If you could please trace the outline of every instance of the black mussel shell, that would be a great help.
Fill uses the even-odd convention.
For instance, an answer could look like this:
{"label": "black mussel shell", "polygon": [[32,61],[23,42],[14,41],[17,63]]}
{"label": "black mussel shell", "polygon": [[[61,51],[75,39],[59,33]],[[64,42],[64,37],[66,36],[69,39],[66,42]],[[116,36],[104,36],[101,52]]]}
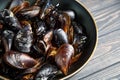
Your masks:
{"label": "black mussel shell", "polygon": [[77,34],[83,34],[83,29],[81,25],[76,23],[77,22],[72,22],[72,25],[74,29],[74,32]]}
{"label": "black mussel shell", "polygon": [[83,34],[75,34],[74,36],[73,45],[75,49],[76,54],[77,53],[80,53],[81,52],[83,47],[85,44],[87,40],[87,36]]}
{"label": "black mussel shell", "polygon": [[0,55],[1,55],[3,51],[2,44],[2,37],[0,35]]}
{"label": "black mussel shell", "polygon": [[35,77],[35,80],[52,80],[52,78],[54,78],[58,71],[57,67],[53,65],[49,64],[44,64],[38,71],[38,72]]}
{"label": "black mussel shell", "polygon": [[19,31],[16,35],[14,43],[16,49],[22,52],[29,53],[30,51],[31,45],[32,47],[33,38],[32,29],[30,24],[26,24],[26,21],[24,24],[24,28]]}
{"label": "black mussel shell", "polygon": [[17,18],[13,13],[14,12],[9,11],[11,10],[4,9],[2,12],[2,16],[3,20],[6,25],[6,27],[7,27],[12,30],[16,31],[17,29],[17,31],[21,29],[21,26]]}
{"label": "black mussel shell", "polygon": [[60,47],[59,46],[63,44],[68,43],[68,38],[67,34],[62,30],[64,29],[58,29],[54,30],[53,35],[53,39],[52,41],[56,46]]}

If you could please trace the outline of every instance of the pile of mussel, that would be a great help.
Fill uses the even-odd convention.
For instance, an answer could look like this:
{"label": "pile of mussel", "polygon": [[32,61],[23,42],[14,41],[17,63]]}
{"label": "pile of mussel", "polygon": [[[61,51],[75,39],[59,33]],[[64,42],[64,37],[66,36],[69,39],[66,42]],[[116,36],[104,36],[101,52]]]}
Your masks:
{"label": "pile of mussel", "polygon": [[54,5],[52,4],[51,0],[36,0],[36,2],[32,5],[30,5],[28,1],[20,0],[12,0],[8,8],[5,9],[0,11],[0,74],[11,79],[13,79],[20,80],[18,79],[27,80],[52,80],[55,76],[60,74],[67,75],[71,65],[75,63],[80,57],[83,51],[87,38],[85,32],[85,31],[82,26],[75,21],[75,12],[71,10],[65,10],[67,11],[59,10],[58,8],[60,4]]}

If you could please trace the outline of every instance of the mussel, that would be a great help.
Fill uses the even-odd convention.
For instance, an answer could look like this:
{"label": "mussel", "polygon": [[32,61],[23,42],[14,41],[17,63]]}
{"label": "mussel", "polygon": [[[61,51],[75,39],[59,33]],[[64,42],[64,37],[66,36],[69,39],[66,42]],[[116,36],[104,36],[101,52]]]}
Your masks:
{"label": "mussel", "polygon": [[35,0],[37,1],[33,4],[36,6],[40,6],[41,8],[45,5],[46,1],[47,0]]}
{"label": "mussel", "polygon": [[39,54],[40,56],[41,54],[45,56],[47,53],[46,54],[47,50],[47,46],[45,42],[41,40],[37,41],[33,47]]}
{"label": "mussel", "polygon": [[16,49],[19,51],[27,53],[30,52],[30,49],[32,45],[33,39],[33,35],[31,25],[28,21],[25,21],[21,22],[23,26],[23,27],[16,35],[14,43]]}
{"label": "mussel", "polygon": [[35,29],[35,33],[37,36],[41,36],[42,37],[45,33],[47,28],[44,21],[36,21],[38,22],[34,23],[34,29],[35,27],[34,31]]}
{"label": "mussel", "polygon": [[22,4],[24,0],[12,0],[10,5],[9,6],[9,10],[12,10],[13,8]]}
{"label": "mussel", "polygon": [[[23,1],[22,3],[16,6],[14,6],[11,10],[15,15],[21,10],[27,7],[29,7],[29,5],[30,5],[28,1]],[[15,1],[16,0],[14,0],[14,1]]]}
{"label": "mussel", "polygon": [[87,40],[87,36],[85,34],[83,30],[83,27],[79,24],[78,24],[75,22],[73,22],[72,25],[74,33],[73,42],[72,43],[75,49],[76,54],[77,53],[80,53],[81,52],[83,47],[85,44]]}
{"label": "mussel", "polygon": [[71,24],[71,19],[69,15],[65,13],[60,13],[58,19],[61,25],[60,27],[68,34],[69,28]]}
{"label": "mussel", "polygon": [[[15,34],[11,31],[10,30],[5,30],[5,31],[4,30],[2,35],[2,40],[5,45],[4,46],[5,47],[6,51],[11,50],[11,47],[13,42],[13,38],[14,38]],[[8,47],[7,46],[8,46]],[[8,48],[8,49],[7,48]]]}
{"label": "mussel", "polygon": [[69,69],[71,64],[70,65],[71,61],[71,60],[74,55],[74,49],[72,45],[68,44],[65,44],[61,45],[61,46],[58,50],[56,55],[55,56],[55,61],[58,66],[60,69],[64,74],[65,75],[67,75],[68,69]]}
{"label": "mussel", "polygon": [[65,13],[69,15],[72,20],[76,19],[75,18],[75,12],[71,10],[67,10],[62,12]]}
{"label": "mussel", "polygon": [[81,34],[76,34],[74,37],[73,45],[75,49],[76,54],[77,53],[80,53],[81,52],[83,47],[86,42],[87,38],[85,35]]}
{"label": "mussel", "polygon": [[58,14],[57,10],[54,10],[50,12],[47,16],[48,17],[45,17],[47,25],[48,25],[50,29],[54,29],[59,28],[60,24],[61,25],[59,21],[58,20]]}
{"label": "mussel", "polygon": [[31,6],[23,9],[18,12],[19,16],[21,16],[27,18],[32,18],[38,15],[40,11],[40,7],[38,6]]}
{"label": "mussel", "polygon": [[37,61],[28,55],[24,53],[20,53],[15,51],[9,51],[4,54],[4,58],[3,58],[5,62],[9,65],[18,69],[25,69],[30,68],[36,65],[37,63]]}
{"label": "mussel", "polygon": [[49,64],[45,63],[38,71],[38,72],[35,77],[35,80],[53,80],[51,79],[55,77],[55,76],[58,72],[58,70],[56,66]]}
{"label": "mussel", "polygon": [[41,12],[40,13],[40,19],[44,19],[46,16],[47,15],[52,11],[55,7],[52,5],[51,0],[47,0],[45,3],[45,4],[42,8]]}
{"label": "mussel", "polygon": [[25,80],[33,80],[33,76],[34,77],[36,73],[43,64],[44,60],[44,57],[40,57],[42,58],[36,59],[37,63],[36,65],[30,68],[24,69],[20,74],[15,77],[15,80],[22,80],[20,79]]}
{"label": "mussel", "polygon": [[51,42],[53,35],[53,31],[51,31],[53,30],[49,31],[43,36],[43,40],[37,40],[37,41],[34,46],[34,49],[38,51],[40,54],[47,55],[47,51],[48,51],[52,44]]}
{"label": "mussel", "polygon": [[64,29],[56,29],[55,31],[54,29],[53,38],[53,42],[56,46],[60,47],[59,46],[63,44],[68,43],[68,38],[67,34],[62,30]]}
{"label": "mussel", "polygon": [[12,30],[16,31],[17,29],[17,31],[21,29],[21,26],[18,20],[14,14],[12,13],[14,12],[9,11],[11,10],[5,9],[1,12],[0,13],[2,14],[1,18],[2,17],[4,24],[6,24],[6,27],[10,28]]}
{"label": "mussel", "polygon": [[12,67],[14,67],[18,69],[25,69],[30,68],[36,65],[37,63],[37,61],[28,55],[24,53],[19,53],[21,52],[14,51],[8,48],[10,47],[8,42],[6,42],[8,41],[12,41],[11,40],[13,36],[13,33],[11,38],[10,33],[11,32],[8,33],[7,31],[7,34],[5,30],[4,34],[6,39],[6,35],[10,35],[8,36],[8,40],[6,41],[6,40],[3,39],[3,43],[5,47],[6,52],[5,53],[3,56],[3,58],[4,62]]}

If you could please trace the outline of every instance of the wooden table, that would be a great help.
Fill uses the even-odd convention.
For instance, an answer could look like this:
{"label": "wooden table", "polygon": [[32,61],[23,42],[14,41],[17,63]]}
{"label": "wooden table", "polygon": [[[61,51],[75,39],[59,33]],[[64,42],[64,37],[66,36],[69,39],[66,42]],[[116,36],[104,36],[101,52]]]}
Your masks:
{"label": "wooden table", "polygon": [[98,28],[98,44],[94,55],[88,64],[77,74],[68,80],[120,80],[120,0],[80,0],[88,9],[89,10],[90,10],[94,17],[96,21]]}

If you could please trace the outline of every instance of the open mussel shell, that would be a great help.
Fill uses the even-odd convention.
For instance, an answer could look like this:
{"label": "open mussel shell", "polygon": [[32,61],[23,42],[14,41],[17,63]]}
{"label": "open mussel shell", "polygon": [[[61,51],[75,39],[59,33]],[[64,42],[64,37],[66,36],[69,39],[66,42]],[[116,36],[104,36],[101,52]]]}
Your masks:
{"label": "open mussel shell", "polygon": [[37,63],[37,61],[31,57],[26,54],[17,52],[15,51],[9,51],[4,54],[4,58],[3,58],[6,63],[7,64],[11,66],[12,67],[14,67],[18,69],[25,69],[30,68],[36,65]]}
{"label": "open mussel shell", "polygon": [[37,41],[33,47],[39,54],[39,55],[43,54],[41,55],[46,55],[47,50],[47,46],[45,42],[41,40]]}
{"label": "open mussel shell", "polygon": [[48,51],[52,44],[51,42],[53,35],[53,31],[52,30],[47,32],[46,32],[44,36],[43,35],[43,40],[39,40],[39,38],[33,47],[39,54],[44,54],[42,55],[46,56]]}
{"label": "open mussel shell", "polygon": [[37,21],[34,25],[34,29],[37,36],[41,36],[41,37],[45,34],[46,30],[46,26],[44,21]]}
{"label": "open mussel shell", "polygon": [[56,74],[57,76],[58,71],[57,67],[51,64],[45,63],[38,71],[34,79],[37,80],[53,80],[51,79],[55,77]]}

